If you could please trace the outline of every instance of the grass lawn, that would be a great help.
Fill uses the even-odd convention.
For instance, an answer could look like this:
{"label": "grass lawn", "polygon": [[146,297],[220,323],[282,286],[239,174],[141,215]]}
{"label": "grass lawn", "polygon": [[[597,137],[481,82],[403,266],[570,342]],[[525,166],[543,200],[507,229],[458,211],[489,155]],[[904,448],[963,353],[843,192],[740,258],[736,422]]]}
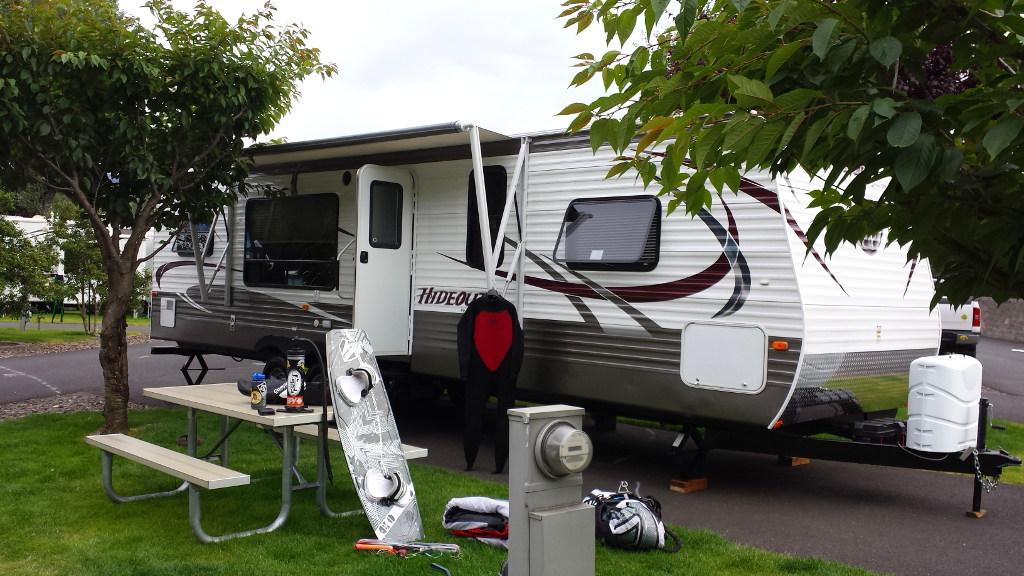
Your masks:
{"label": "grass lawn", "polygon": [[89,340],[94,337],[87,334],[80,328],[77,330],[59,330],[55,329],[51,330],[37,330],[33,328],[27,329],[23,331],[15,327],[0,327],[0,341],[35,343],[44,342],[75,342]]}
{"label": "grass lawn", "polygon": [[[59,314],[53,318],[53,324],[63,324],[76,325],[81,327],[82,321],[78,312],[73,310],[64,313],[63,322]],[[129,326],[136,325],[146,326],[150,325],[150,317],[141,317],[135,318],[129,315],[126,319]],[[50,324],[51,313],[42,313],[40,314],[34,314],[29,326],[34,326],[41,315],[43,324]],[[4,317],[0,316],[0,322],[20,322],[20,318],[8,316]],[[102,324],[102,317],[98,323]]]}
{"label": "grass lawn", "polygon": [[[5,458],[0,471],[0,572],[6,576],[50,574],[99,575],[159,575],[256,574],[385,576],[399,574],[429,574],[430,557],[395,558],[354,551],[352,545],[358,538],[374,536],[364,517],[321,518],[312,491],[296,492],[291,516],[283,527],[272,533],[207,545],[197,543],[187,524],[187,495],[114,505],[102,492],[99,450],[85,444],[83,437],[102,426],[99,413],[36,415],[0,423],[0,452]],[[597,574],[610,576],[661,575],[868,575],[864,570],[818,559],[780,555],[735,544],[707,531],[677,530],[684,544],[681,553],[630,553],[597,547]],[[203,492],[204,529],[215,535],[269,524],[279,510],[280,455],[268,437],[250,425],[242,425],[231,439],[232,468],[249,473],[255,481],[249,486]],[[460,559],[437,559],[456,575],[494,575],[507,553],[503,550],[452,536],[439,526],[445,503],[452,497],[471,494],[507,498],[507,487],[430,467],[411,464],[428,541],[458,542],[464,551]],[[185,411],[156,409],[132,412],[129,418],[135,436],[165,446],[171,446],[186,429]],[[114,485],[123,494],[169,490],[179,484],[173,478],[115,456]],[[340,450],[332,449],[336,486],[329,489],[329,500],[334,510],[358,508]],[[200,416],[200,436],[212,444],[219,426],[219,418]],[[314,477],[314,447],[306,443],[301,466],[307,477]]]}
{"label": "grass lawn", "polygon": [[[14,327],[0,327],[0,341],[32,343],[75,342],[90,340],[95,337],[87,335],[81,328],[77,330],[69,329],[48,329],[38,330],[30,328],[23,331]],[[126,335],[136,335],[141,333],[128,330]]]}
{"label": "grass lawn", "polygon": [[[1013,455],[1020,457],[1024,456],[1024,425],[996,419],[995,423],[1004,425],[1008,428],[1004,431],[988,428],[986,443],[988,448],[994,450],[1001,447]],[[1024,467],[1009,467],[1005,468],[1000,480],[1004,482],[1024,485]]]}

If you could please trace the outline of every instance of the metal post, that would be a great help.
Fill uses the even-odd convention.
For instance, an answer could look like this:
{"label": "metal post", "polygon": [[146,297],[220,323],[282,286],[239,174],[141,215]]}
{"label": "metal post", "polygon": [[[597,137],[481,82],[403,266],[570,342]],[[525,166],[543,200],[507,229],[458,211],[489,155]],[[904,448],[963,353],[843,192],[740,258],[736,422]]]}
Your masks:
{"label": "metal post", "polygon": [[196,447],[197,441],[197,412],[195,408],[188,407],[187,410],[188,425],[187,430],[187,454],[192,457],[197,457]]}
{"label": "metal post", "polygon": [[526,242],[528,215],[527,205],[528,199],[529,171],[529,145],[531,140],[525,137],[526,152],[523,165],[522,183],[519,190],[518,213],[521,229],[519,235],[519,249],[521,253],[517,263],[516,276],[516,308],[521,328],[525,325],[524,302],[525,278]]}
{"label": "metal post", "polygon": [[224,306],[230,306],[232,301],[232,285],[233,279],[232,274],[234,242],[232,235],[232,228],[235,223],[234,218],[235,214],[233,205],[227,207],[227,215],[225,218],[225,223],[227,238],[227,242],[225,264],[224,291]]}
{"label": "metal post", "polygon": [[282,461],[282,506],[278,515],[272,523],[266,527],[228,534],[223,536],[211,536],[204,531],[201,524],[200,489],[189,482],[189,522],[195,536],[202,543],[218,542],[230,539],[269,532],[275,530],[284,524],[291,510],[293,493],[292,486],[292,468],[290,464],[294,463],[294,453],[292,449],[294,445],[293,427],[284,427],[284,434]]}
{"label": "metal post", "polygon": [[193,252],[197,273],[197,278],[200,290],[200,297],[202,302],[207,302],[208,290],[205,280],[204,269],[204,259],[205,245],[201,247],[198,244],[198,236],[195,223],[190,220],[189,226],[192,242]]}
{"label": "metal post", "polygon": [[479,130],[476,126],[469,126],[471,154],[476,192],[478,216],[481,242],[481,252],[483,257],[486,277],[486,289],[492,289],[494,284],[494,264],[488,214],[488,209],[482,160],[482,153],[480,141]]}
{"label": "metal post", "polygon": [[226,468],[229,467],[229,441],[228,439],[233,430],[229,428],[230,420],[228,416],[221,416],[221,438],[222,444],[220,450],[219,457],[220,465]]}
{"label": "metal post", "polygon": [[[503,209],[502,217],[492,250],[492,259],[494,263],[498,262],[504,243],[504,237],[513,202],[515,198],[526,155],[528,154],[528,145],[527,140],[523,137],[512,180],[506,195],[506,200]],[[510,275],[512,269],[510,266]]]}
{"label": "metal post", "polygon": [[[987,398],[982,397],[979,402],[979,419],[978,426],[977,445],[976,449],[980,452],[986,449],[986,442],[988,418],[988,410],[989,402]],[[967,515],[980,518],[986,513],[981,507],[983,487],[982,479],[975,473],[973,487],[973,494],[972,509]]]}
{"label": "metal post", "polygon": [[344,517],[364,513],[363,508],[344,512],[333,512],[329,507],[326,498],[327,485],[328,479],[326,467],[326,444],[322,438],[328,434],[328,426],[321,421],[318,423],[319,435],[317,442],[317,488],[316,492],[318,508],[323,516],[330,517]]}

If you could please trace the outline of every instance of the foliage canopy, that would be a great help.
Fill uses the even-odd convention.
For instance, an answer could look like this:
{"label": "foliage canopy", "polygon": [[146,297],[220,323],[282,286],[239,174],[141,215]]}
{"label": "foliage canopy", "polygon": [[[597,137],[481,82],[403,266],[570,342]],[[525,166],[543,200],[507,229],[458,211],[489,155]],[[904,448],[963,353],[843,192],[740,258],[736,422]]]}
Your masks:
{"label": "foliage canopy", "polygon": [[[606,141],[621,157],[608,176],[634,169],[647,186],[656,180],[663,194],[672,195],[670,210],[681,204],[691,215],[711,202],[712,191],[737,190],[742,171],[768,169],[775,175],[801,169],[821,177],[813,203],[821,209],[807,233],[812,241],[822,235],[828,251],[888,228],[888,240],[909,246],[911,257],[928,257],[938,278],[936,300],[944,295],[959,303],[973,296],[993,296],[997,301],[1024,296],[1024,137],[1024,70],[1024,18],[1017,0],[937,1],[819,0],[567,0],[562,17],[579,31],[599,22],[604,27],[608,43],[626,44],[635,30],[645,37],[633,50],[611,50],[598,57],[582,53],[573,86],[601,78],[607,94],[590,103],[571,104],[561,113],[575,115],[569,130],[589,129],[594,150]],[[879,198],[866,194],[866,185],[878,181],[886,187]]]}
{"label": "foliage canopy", "polygon": [[[0,185],[14,190],[31,181],[68,196],[81,208],[95,235],[108,281],[100,358],[107,386],[106,430],[119,431],[126,427],[127,369],[124,320],[130,303],[141,243],[150,227],[178,229],[188,222],[209,222],[214,212],[233,202],[249,171],[243,153],[246,143],[270,132],[298,97],[298,84],[309,75],[331,76],[337,68],[321,62],[318,50],[307,45],[308,32],[298,26],[272,26],[273,7],[269,4],[231,24],[203,0],[190,13],[176,11],[169,0],[153,0],[147,4],[157,23],[150,29],[119,12],[113,0],[67,0],[48,2],[0,0]],[[132,230],[122,248],[119,241],[123,229]]]}

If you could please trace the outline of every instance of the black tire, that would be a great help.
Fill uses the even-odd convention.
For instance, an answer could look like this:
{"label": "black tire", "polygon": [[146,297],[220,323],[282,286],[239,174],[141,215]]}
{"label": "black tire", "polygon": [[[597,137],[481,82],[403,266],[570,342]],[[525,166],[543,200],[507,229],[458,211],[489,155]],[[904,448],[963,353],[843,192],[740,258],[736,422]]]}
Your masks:
{"label": "black tire", "polygon": [[281,356],[274,356],[264,364],[263,373],[267,378],[272,377],[284,380],[287,372],[287,366],[286,359]]}

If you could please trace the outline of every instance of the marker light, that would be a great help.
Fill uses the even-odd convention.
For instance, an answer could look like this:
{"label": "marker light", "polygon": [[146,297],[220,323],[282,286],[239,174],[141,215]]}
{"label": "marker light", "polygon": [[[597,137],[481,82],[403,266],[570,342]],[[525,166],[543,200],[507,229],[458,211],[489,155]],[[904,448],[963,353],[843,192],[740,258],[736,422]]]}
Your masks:
{"label": "marker light", "polygon": [[788,342],[784,341],[774,341],[771,345],[774,350],[784,351],[788,349]]}

